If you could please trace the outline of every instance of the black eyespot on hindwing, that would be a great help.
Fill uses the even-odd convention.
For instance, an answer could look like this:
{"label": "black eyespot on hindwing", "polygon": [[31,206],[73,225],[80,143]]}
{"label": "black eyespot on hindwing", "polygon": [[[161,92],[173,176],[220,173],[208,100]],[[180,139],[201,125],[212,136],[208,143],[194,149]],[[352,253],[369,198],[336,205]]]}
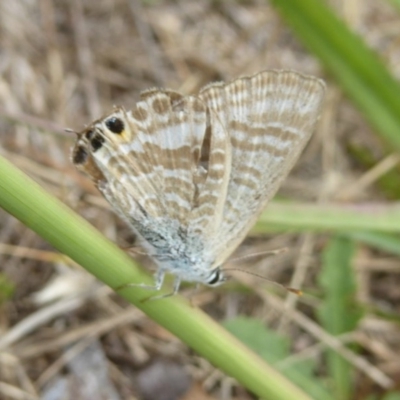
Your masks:
{"label": "black eyespot on hindwing", "polygon": [[97,134],[93,136],[90,141],[92,148],[93,152],[94,152],[101,148],[105,140],[103,137],[98,134]]}
{"label": "black eyespot on hindwing", "polygon": [[124,128],[124,123],[120,118],[116,117],[112,117],[106,120],[105,124],[110,131],[116,134],[120,134],[123,132]]}
{"label": "black eyespot on hindwing", "polygon": [[78,146],[74,152],[73,155],[73,163],[77,165],[84,164],[86,161],[88,157],[88,153],[85,147],[83,146]]}

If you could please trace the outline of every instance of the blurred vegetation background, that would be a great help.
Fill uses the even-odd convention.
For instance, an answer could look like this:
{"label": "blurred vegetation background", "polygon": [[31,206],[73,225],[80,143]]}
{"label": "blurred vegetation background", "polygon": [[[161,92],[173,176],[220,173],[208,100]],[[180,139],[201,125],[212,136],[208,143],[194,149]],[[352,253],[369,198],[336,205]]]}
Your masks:
{"label": "blurred vegetation background", "polygon": [[[88,179],[78,173],[69,160],[74,137],[65,127],[77,131],[118,105],[129,108],[138,100],[140,91],[157,85],[192,94],[211,81],[225,80],[267,69],[291,69],[324,78],[327,83],[327,95],[317,130],[295,168],[250,235],[228,264],[303,291],[301,298],[249,274],[235,274],[235,279],[218,289],[186,287],[181,293],[219,322],[302,392],[303,399],[400,399],[400,205],[400,172],[398,151],[400,147],[400,7],[399,2],[364,0],[337,1],[305,0],[241,1],[37,0],[1,1],[0,11],[0,154],[50,193],[75,211],[124,249],[134,246],[134,236],[109,208]],[[0,211],[0,399],[236,399],[269,398],[299,398],[283,382],[266,375],[264,387],[255,378],[257,371],[247,358],[233,367],[224,355],[207,356],[207,344],[223,336],[204,319],[204,332],[191,321],[180,321],[189,308],[177,310],[172,329],[169,325],[177,302],[132,306],[60,252],[65,252],[111,286],[114,273],[124,261],[107,261],[104,269],[94,255],[106,245],[91,250],[72,238],[87,229],[73,219],[60,221],[52,202],[34,198],[33,190],[0,162],[0,204],[6,211]],[[278,255],[239,258],[276,249],[286,249]],[[151,264],[145,255],[134,253],[133,257],[151,270]],[[234,358],[236,349],[231,342],[224,350]],[[54,213],[42,220],[38,209]]]}

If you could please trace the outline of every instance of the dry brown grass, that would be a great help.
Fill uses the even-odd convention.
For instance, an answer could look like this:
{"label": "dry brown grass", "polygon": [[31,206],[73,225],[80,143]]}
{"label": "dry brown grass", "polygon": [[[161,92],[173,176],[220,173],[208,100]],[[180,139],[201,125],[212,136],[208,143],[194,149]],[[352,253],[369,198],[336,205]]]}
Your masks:
{"label": "dry brown grass", "polygon": [[[136,101],[141,90],[154,86],[170,87],[191,94],[210,81],[224,80],[270,68],[294,69],[309,74],[324,76],[318,62],[303,48],[270,6],[261,0],[252,3],[180,1],[176,2],[106,1],[57,0],[4,1],[0,1],[0,117],[1,153],[45,188],[86,218],[107,236],[122,245],[131,244],[133,238],[129,231],[112,213],[88,180],[77,173],[70,162],[69,155],[74,138],[63,131],[66,127],[78,130],[119,103],[127,108]],[[252,398],[248,393],[197,356],[171,335],[97,283],[82,270],[53,251],[46,243],[16,220],[2,211],[0,215],[0,270],[15,287],[14,295],[1,305],[0,313],[0,399],[52,399],[51,390],[64,393],[67,399],[132,399],[148,386],[153,390],[150,399]],[[295,198],[313,201],[338,200],[354,201],[385,200],[385,195],[374,183],[399,161],[392,156],[373,176],[348,153],[349,145],[364,144],[379,161],[384,155],[374,134],[332,81],[329,85],[324,112],[318,129],[295,171],[284,184],[283,192]],[[231,317],[242,313],[259,318],[292,337],[295,351],[303,350],[326,337],[316,332],[311,320],[282,310],[279,300],[270,301],[261,294],[246,295],[208,290],[197,295],[196,302],[217,318]],[[281,234],[268,238],[249,240],[241,252],[252,253],[271,248],[290,248],[285,254],[251,262],[252,268],[274,280],[287,283],[295,270],[292,286],[313,285],[318,269],[325,236],[310,234]],[[386,59],[396,75],[400,75],[399,19],[383,3],[371,1],[347,1],[336,6],[346,19]],[[366,304],[383,304],[392,312],[398,312],[400,303],[399,260],[360,245],[355,261],[358,275],[358,299]],[[394,381],[400,378],[400,337],[398,325],[368,313],[351,339],[362,347],[365,365],[355,359],[354,364],[363,372],[375,366]],[[377,382],[359,373],[359,397],[380,388]],[[314,345],[312,356],[319,357],[322,348]],[[296,304],[291,297],[285,304],[294,310]],[[173,397],[158,397],[167,393],[168,385]]]}

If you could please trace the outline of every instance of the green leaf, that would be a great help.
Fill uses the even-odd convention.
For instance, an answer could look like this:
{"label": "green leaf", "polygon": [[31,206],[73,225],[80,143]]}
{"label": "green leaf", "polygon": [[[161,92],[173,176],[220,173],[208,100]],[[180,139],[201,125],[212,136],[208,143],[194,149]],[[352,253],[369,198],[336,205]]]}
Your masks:
{"label": "green leaf", "polygon": [[400,0],[391,0],[391,2],[398,10],[400,13]]}
{"label": "green leaf", "polygon": [[7,300],[11,298],[15,290],[15,285],[8,278],[5,274],[1,273],[0,274],[0,305]]}
{"label": "green leaf", "polygon": [[323,1],[317,0],[273,0],[272,2],[305,45],[315,53],[349,96],[358,106],[368,120],[386,142],[390,148],[400,148],[400,104],[398,97],[400,86],[376,54],[365,44],[361,38],[350,30],[343,21],[339,19]]}
{"label": "green leaf", "polygon": [[390,253],[394,255],[400,256],[400,238],[398,235],[381,233],[379,232],[349,232],[342,235],[366,244],[377,249]]}
{"label": "green leaf", "polygon": [[225,321],[223,325],[225,328],[258,354],[264,359],[271,363],[283,360],[283,359],[289,355],[290,344],[289,339],[267,329],[263,323],[259,320],[242,316]]}
{"label": "green leaf", "polygon": [[[362,310],[357,304],[355,298],[356,289],[353,270],[351,265],[352,259],[355,249],[353,241],[342,237],[336,237],[331,240],[324,251],[323,256],[323,264],[321,273],[319,279],[320,284],[324,291],[325,296],[319,310],[318,315],[322,326],[333,335],[338,335],[355,329],[362,315]],[[333,350],[327,350],[327,358],[329,374],[332,378],[332,384],[336,399],[343,400],[351,398],[351,394],[353,390],[352,381],[352,369],[351,365]]]}
{"label": "green leaf", "polygon": [[381,399],[384,400],[400,400],[400,392],[392,392],[387,394]]}
{"label": "green leaf", "polygon": [[313,372],[317,367],[314,360],[304,360],[295,364],[286,367],[280,368],[278,363],[290,356],[290,342],[288,338],[278,334],[266,328],[262,322],[256,319],[240,316],[224,322],[224,327],[261,357],[280,370],[285,375],[302,388],[315,399],[322,400],[332,400],[331,396],[321,384],[321,381],[316,379]]}
{"label": "green leaf", "polygon": [[392,393],[388,393],[382,397],[377,397],[379,396],[374,394],[369,396],[368,397],[366,400],[400,400],[400,392],[390,392]]}

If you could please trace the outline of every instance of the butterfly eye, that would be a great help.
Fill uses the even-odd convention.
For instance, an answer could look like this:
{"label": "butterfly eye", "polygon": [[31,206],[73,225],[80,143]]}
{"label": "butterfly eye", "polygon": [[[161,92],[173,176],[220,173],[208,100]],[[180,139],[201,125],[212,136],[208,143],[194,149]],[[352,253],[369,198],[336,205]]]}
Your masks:
{"label": "butterfly eye", "polygon": [[211,273],[207,281],[207,285],[212,286],[217,286],[223,282],[224,280],[224,278],[219,268],[215,268]]}
{"label": "butterfly eye", "polygon": [[105,124],[110,131],[116,134],[120,134],[122,133],[124,129],[124,125],[123,121],[119,118],[115,117],[110,117],[112,118],[107,119],[105,123]]}
{"label": "butterfly eye", "polygon": [[94,136],[95,135],[95,131],[91,129],[85,133],[85,137],[90,141]]}

